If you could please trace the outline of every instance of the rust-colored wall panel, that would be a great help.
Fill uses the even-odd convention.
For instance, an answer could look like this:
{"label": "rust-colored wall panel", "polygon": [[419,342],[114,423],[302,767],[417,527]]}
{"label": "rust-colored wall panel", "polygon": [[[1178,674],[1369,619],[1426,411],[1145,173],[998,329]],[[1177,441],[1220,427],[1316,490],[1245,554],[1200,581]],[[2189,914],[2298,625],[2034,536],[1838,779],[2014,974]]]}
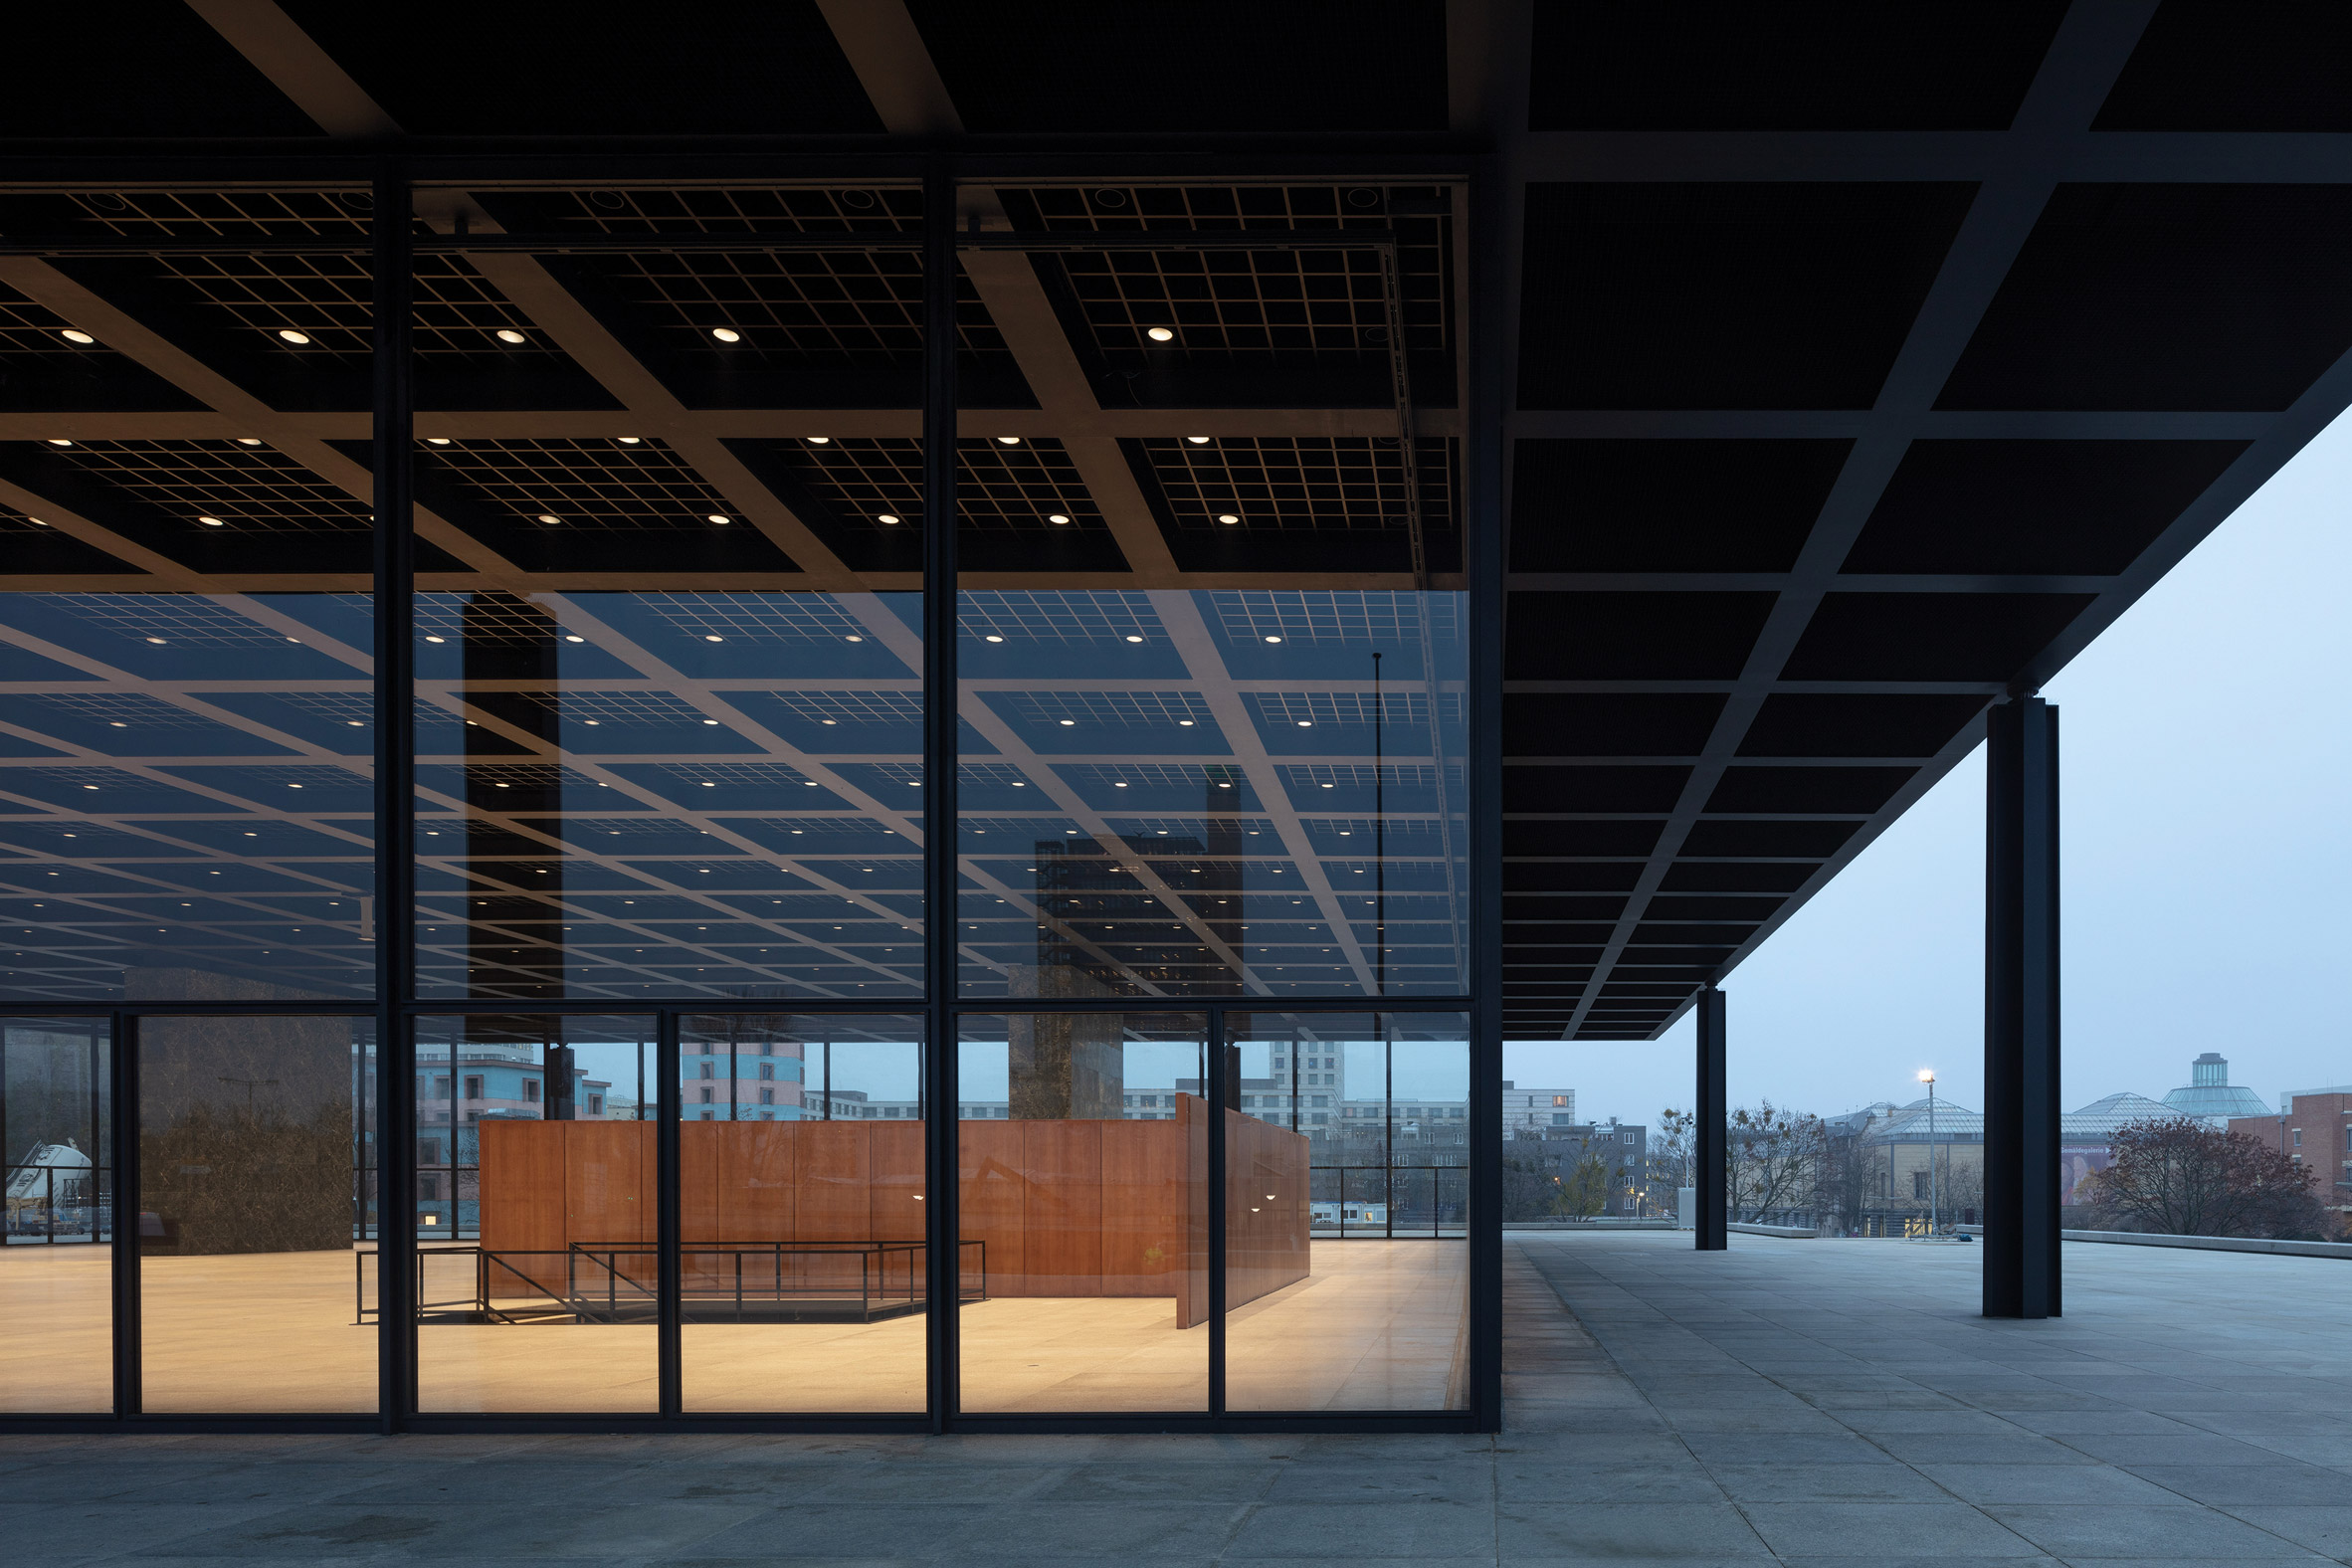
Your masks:
{"label": "rust-colored wall panel", "polygon": [[1102,1122],[1090,1120],[1012,1122],[1021,1132],[1025,1283],[1020,1294],[1068,1297],[1102,1295]]}
{"label": "rust-colored wall panel", "polygon": [[563,1124],[493,1120],[480,1123],[479,1179],[481,1246],[486,1250],[508,1256],[507,1266],[490,1269],[490,1291],[494,1297],[510,1297],[524,1292],[506,1271],[510,1267],[544,1288],[561,1290],[565,1275],[561,1257],[525,1258],[521,1254],[561,1254],[569,1243],[565,1212],[564,1146],[559,1133],[549,1137],[539,1129]]}
{"label": "rust-colored wall panel", "polygon": [[965,1120],[958,1123],[961,1238],[983,1241],[986,1248],[991,1295],[1027,1294],[1023,1224],[1025,1178],[1021,1163],[1021,1122]]}

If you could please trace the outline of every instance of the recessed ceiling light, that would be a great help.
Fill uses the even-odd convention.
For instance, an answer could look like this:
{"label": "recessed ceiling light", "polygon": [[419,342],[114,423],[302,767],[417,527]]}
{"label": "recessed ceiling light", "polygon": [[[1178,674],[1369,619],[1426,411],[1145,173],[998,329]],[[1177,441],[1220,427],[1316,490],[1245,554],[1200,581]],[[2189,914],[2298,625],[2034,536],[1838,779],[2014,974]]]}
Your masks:
{"label": "recessed ceiling light", "polygon": [[1113,787],[1118,788],[1123,788],[1128,787],[1127,783],[1123,781],[1114,781]]}
{"label": "recessed ceiling light", "polygon": [[1180,727],[1193,727],[1196,721],[1189,719],[1182,719],[1178,721]]}
{"label": "recessed ceiling light", "polygon": [[574,634],[565,634],[564,639],[567,643],[578,644],[584,643],[584,637]]}
{"label": "recessed ceiling light", "polygon": [[265,444],[261,438],[245,437],[236,439],[238,445],[249,447],[259,447]]}
{"label": "recessed ceiling light", "polygon": [[825,726],[835,726],[838,721],[828,718],[820,720],[821,724]]}
{"label": "recessed ceiling light", "polygon": [[216,527],[224,526],[223,518],[209,515],[199,515],[196,520],[205,525]]}
{"label": "recessed ceiling light", "polygon": [[1018,436],[1000,436],[995,438],[999,444],[1010,446],[1019,444],[1021,440]]}
{"label": "recessed ceiling light", "polygon": [[110,727],[128,727],[125,721],[109,721]]}
{"label": "recessed ceiling light", "polygon": [[88,333],[74,328],[61,329],[61,336],[67,341],[83,345],[90,345],[96,342],[95,337]]}
{"label": "recessed ceiling light", "polygon": [[989,643],[994,644],[1000,644],[1004,642],[1004,638],[1000,635],[996,634],[987,634],[984,640]]}
{"label": "recessed ceiling light", "polygon": [[810,436],[805,439],[812,445],[820,446],[830,444],[832,438],[825,436]]}
{"label": "recessed ceiling light", "polygon": [[704,725],[711,726],[716,726],[720,721],[710,718],[706,718],[701,721]]}
{"label": "recessed ceiling light", "polygon": [[147,643],[160,646],[165,644],[166,640],[159,637],[150,636],[145,639]]}
{"label": "recessed ceiling light", "polygon": [[1300,720],[1296,722],[1297,727],[1312,727],[1312,720]]}
{"label": "recessed ceiling light", "polygon": [[715,782],[711,781],[701,781],[701,787],[711,788],[715,788]]}
{"label": "recessed ceiling light", "polygon": [[1324,789],[1331,789],[1335,787],[1333,784],[1327,782],[1321,784],[1320,787]]}
{"label": "recessed ceiling light", "polygon": [[48,438],[47,444],[58,447],[70,447],[74,444],[70,439],[62,438]]}
{"label": "recessed ceiling light", "polygon": [[561,519],[553,514],[539,514],[537,520],[543,524],[559,524]]}
{"label": "recessed ceiling light", "polygon": [[1196,435],[1185,437],[1188,443],[1196,445],[1205,445],[1212,439],[1208,436]]}
{"label": "recessed ceiling light", "polygon": [[619,444],[630,445],[642,444],[642,438],[635,436],[623,436],[618,438]]}
{"label": "recessed ceiling light", "polygon": [[428,635],[424,640],[430,644],[442,644],[447,641],[444,637],[437,635]]}
{"label": "recessed ceiling light", "polygon": [[1155,326],[1147,329],[1146,335],[1153,341],[1162,342],[1172,341],[1175,334],[1171,329],[1163,326]]}
{"label": "recessed ceiling light", "polygon": [[1074,727],[1076,721],[1066,718],[1058,722],[1065,727]]}
{"label": "recessed ceiling light", "polygon": [[283,340],[292,344],[301,345],[308,344],[311,340],[307,334],[292,328],[279,329],[277,335]]}
{"label": "recessed ceiling light", "polygon": [[445,447],[451,444],[451,438],[441,437],[428,437],[427,444],[439,447]]}
{"label": "recessed ceiling light", "polygon": [[714,524],[725,525],[731,523],[731,518],[724,514],[707,514],[707,520]]}
{"label": "recessed ceiling light", "polygon": [[43,519],[28,516],[26,520],[34,525],[45,526],[50,526]]}
{"label": "recessed ceiling light", "polygon": [[1130,644],[1139,644],[1143,642],[1144,638],[1138,635],[1127,635],[1125,641]]}
{"label": "recessed ceiling light", "polygon": [[1281,637],[1269,635],[1264,640],[1269,644],[1278,644],[1282,641]]}
{"label": "recessed ceiling light", "polygon": [[[588,727],[597,727],[601,724],[600,720],[591,719],[583,720]],[[613,836],[619,836],[616,832]]]}
{"label": "recessed ceiling light", "polygon": [[1026,781],[1013,781],[1012,787],[1026,787]]}
{"label": "recessed ceiling light", "polygon": [[498,340],[511,344],[519,344],[526,341],[524,334],[511,328],[500,328],[494,334]]}
{"label": "recessed ceiling light", "polygon": [[703,640],[710,643],[719,643],[724,640],[721,636],[714,634],[705,634]]}
{"label": "recessed ceiling light", "polygon": [[1237,513],[1221,513],[1218,520],[1225,525],[1237,524],[1240,519]]}
{"label": "recessed ceiling light", "polygon": [[741,334],[733,328],[721,326],[711,329],[711,335],[718,341],[732,343],[739,341]]}
{"label": "recessed ceiling light", "polygon": [[878,520],[884,524],[897,524],[901,519],[897,514],[883,513],[879,515]]}

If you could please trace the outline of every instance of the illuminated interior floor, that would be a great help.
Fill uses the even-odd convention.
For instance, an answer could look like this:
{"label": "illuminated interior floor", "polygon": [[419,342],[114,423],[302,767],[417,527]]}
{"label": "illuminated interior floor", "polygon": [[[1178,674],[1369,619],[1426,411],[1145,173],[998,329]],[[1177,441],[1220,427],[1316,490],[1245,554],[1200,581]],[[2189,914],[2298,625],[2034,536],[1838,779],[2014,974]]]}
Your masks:
{"label": "illuminated interior floor", "polygon": [[105,1412],[111,1410],[109,1247],[89,1245],[0,1248],[0,1413]]}
{"label": "illuminated interior floor", "polygon": [[[1468,1250],[1461,1242],[1314,1242],[1310,1277],[1233,1312],[1228,1327],[1229,1407],[1239,1410],[1427,1410],[1460,1404]],[[375,1408],[374,1328],[355,1326],[350,1253],[144,1259],[146,1408],[151,1411],[325,1412]],[[1170,1298],[1007,1298],[967,1304],[962,1313],[963,1408],[983,1412],[1170,1412],[1206,1408],[1207,1329],[1177,1330]],[[914,1412],[924,1408],[923,1318],[914,1315],[875,1324],[688,1324],[684,1331],[686,1408],[705,1412]],[[420,1406],[433,1412],[648,1412],[657,1408],[656,1339],[651,1325],[429,1323],[419,1329]],[[40,1260],[0,1259],[0,1410],[104,1409],[107,1403],[105,1259],[98,1249],[74,1248]],[[428,1300],[471,1293],[471,1265],[455,1260],[428,1273]]]}

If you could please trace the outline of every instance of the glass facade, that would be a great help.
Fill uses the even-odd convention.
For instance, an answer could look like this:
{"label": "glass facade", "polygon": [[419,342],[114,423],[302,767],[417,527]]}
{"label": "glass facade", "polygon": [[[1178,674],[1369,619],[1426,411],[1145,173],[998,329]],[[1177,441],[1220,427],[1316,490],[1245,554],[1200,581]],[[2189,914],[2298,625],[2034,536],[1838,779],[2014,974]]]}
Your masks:
{"label": "glass facade", "polygon": [[1284,181],[941,186],[909,180],[562,184],[506,179],[414,186],[0,194],[0,228],[70,237],[4,321],[0,468],[0,1130],[9,1188],[0,1276],[0,1416],[479,1419],[694,1423],[1332,1417],[1470,1421],[1471,1147],[1494,1117],[1472,1088],[1471,795],[1494,737],[1473,734],[1454,189]]}

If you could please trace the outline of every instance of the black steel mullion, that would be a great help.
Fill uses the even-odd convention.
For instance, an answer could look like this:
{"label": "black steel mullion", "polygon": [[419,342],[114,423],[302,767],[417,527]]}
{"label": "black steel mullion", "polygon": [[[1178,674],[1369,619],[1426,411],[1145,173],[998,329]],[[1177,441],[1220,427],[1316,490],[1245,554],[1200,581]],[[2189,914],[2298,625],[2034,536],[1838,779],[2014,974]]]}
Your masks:
{"label": "black steel mullion", "polygon": [[928,1400],[932,1432],[944,1432],[956,1412],[960,1383],[957,1337],[961,1289],[958,1207],[956,1038],[957,754],[956,576],[956,317],[955,187],[952,168],[942,159],[926,171],[924,182],[923,430],[924,658],[925,1103]]}
{"label": "black steel mullion", "polygon": [[378,1262],[379,1416],[384,1432],[397,1432],[416,1406],[415,1157],[414,1042],[403,1008],[414,992],[414,736],[411,692],[414,639],[412,259],[409,186],[398,167],[383,167],[374,179],[372,329],[374,643],[373,647],[376,1006],[376,1238]]}
{"label": "black steel mullion", "polygon": [[683,1092],[680,1070],[680,1013],[667,1007],[658,1013],[656,1064],[658,1104],[656,1150],[658,1405],[661,1416],[672,1419],[683,1413],[682,1271],[682,1219],[680,1153]]}
{"label": "black steel mullion", "polygon": [[1504,505],[1504,432],[1508,250],[1501,242],[1507,189],[1496,161],[1489,159],[1470,185],[1469,208],[1476,279],[1470,293],[1470,375],[1466,391],[1464,454],[1464,546],[1469,579],[1471,636],[1469,707],[1469,913],[1470,929],[1470,1165],[1466,1230],[1470,1245],[1470,1398],[1475,1431],[1495,1432],[1501,1429],[1501,1127],[1503,996],[1501,774],[1507,521]]}
{"label": "black steel mullion", "polygon": [[133,1015],[118,1010],[110,1014],[113,1160],[111,1284],[114,1412],[118,1418],[138,1416],[143,1406],[139,1258],[138,1075],[136,1025]]}
{"label": "black steel mullion", "polygon": [[1229,1155],[1226,1118],[1232,1076],[1227,1058],[1222,1009],[1210,1009],[1204,1055],[1204,1075],[1208,1105],[1207,1165],[1209,1189],[1207,1194],[1208,1236],[1208,1375],[1210,1416],[1216,1420],[1226,1415],[1226,1356],[1228,1180],[1226,1174]]}

